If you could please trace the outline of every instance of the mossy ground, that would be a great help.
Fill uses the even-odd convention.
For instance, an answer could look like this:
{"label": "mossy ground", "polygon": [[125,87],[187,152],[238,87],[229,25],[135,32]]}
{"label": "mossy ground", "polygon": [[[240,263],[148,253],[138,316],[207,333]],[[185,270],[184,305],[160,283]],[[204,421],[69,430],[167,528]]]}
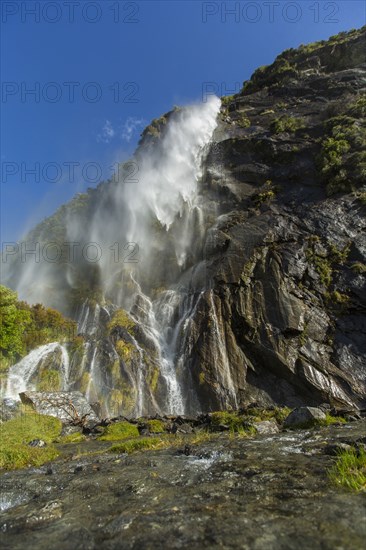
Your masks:
{"label": "mossy ground", "polygon": [[106,428],[104,432],[99,438],[102,441],[118,441],[135,437],[139,437],[139,432],[137,426],[128,422],[124,421],[122,422],[118,422],[111,424]]}
{"label": "mossy ground", "polygon": [[[23,468],[29,466],[39,466],[46,462],[55,459],[59,453],[52,443],[60,434],[62,427],[61,421],[53,417],[42,415],[27,411],[19,416],[0,425],[0,436],[1,440],[0,451],[0,468],[9,469]],[[27,444],[34,439],[40,439],[46,442],[47,447],[32,447]]]}

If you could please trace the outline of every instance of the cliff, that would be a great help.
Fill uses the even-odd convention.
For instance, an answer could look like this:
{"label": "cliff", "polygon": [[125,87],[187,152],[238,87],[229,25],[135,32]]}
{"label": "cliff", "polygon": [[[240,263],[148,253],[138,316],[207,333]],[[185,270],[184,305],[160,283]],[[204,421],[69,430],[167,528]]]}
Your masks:
{"label": "cliff", "polygon": [[[22,299],[41,300],[78,319],[80,337],[85,343],[71,349],[70,388],[83,390],[90,398],[105,400],[108,411],[130,414],[161,412],[199,412],[256,403],[266,406],[331,403],[336,406],[365,407],[366,397],[366,244],[365,239],[366,177],[366,97],[365,28],[282,53],[271,66],[258,69],[237,95],[223,98],[214,131],[210,106],[205,106],[207,128],[197,142],[194,116],[178,109],[154,121],[144,132],[134,159],[121,167],[122,175],[78,197],[36,228],[27,238],[41,243],[70,241],[129,244],[139,244],[139,264],[123,263],[122,267],[87,262],[80,254],[72,264],[63,258],[57,264],[43,263],[35,271],[15,260],[8,268],[9,284],[20,291]],[[157,174],[152,184],[147,178],[145,191],[126,192],[136,166],[147,174]],[[184,150],[188,139],[194,142],[193,152],[171,170],[171,149]],[[203,150],[199,171],[187,172],[198,146]],[[178,187],[189,178],[198,182],[198,190]],[[149,214],[139,218],[145,204],[149,206]],[[185,124],[182,137],[175,126]],[[165,187],[159,182],[169,173]],[[127,247],[129,255],[138,252]]]}

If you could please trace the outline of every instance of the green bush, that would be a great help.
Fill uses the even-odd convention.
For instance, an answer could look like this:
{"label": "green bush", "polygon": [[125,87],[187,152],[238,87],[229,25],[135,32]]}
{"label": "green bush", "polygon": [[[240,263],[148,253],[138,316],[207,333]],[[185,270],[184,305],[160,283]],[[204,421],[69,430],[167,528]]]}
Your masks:
{"label": "green bush", "polygon": [[2,364],[6,358],[9,364],[18,360],[36,347],[56,340],[60,341],[72,339],[76,333],[76,323],[73,321],[64,317],[61,313],[51,308],[47,308],[40,304],[31,306],[23,301],[18,301],[16,293],[10,289],[4,286],[0,286],[0,356],[3,358],[1,362]]}
{"label": "green bush", "polygon": [[276,119],[271,123],[270,128],[273,133],[277,134],[286,132],[293,133],[299,129],[304,127],[305,123],[303,119],[299,118],[290,117],[290,116],[283,115],[282,117]]}
{"label": "green bush", "polygon": [[322,142],[320,153],[317,158],[317,163],[322,179],[326,185],[327,193],[330,195],[339,192],[349,192],[354,187],[362,183],[366,176],[366,128],[355,118],[344,114],[328,119],[324,124],[325,136]]}

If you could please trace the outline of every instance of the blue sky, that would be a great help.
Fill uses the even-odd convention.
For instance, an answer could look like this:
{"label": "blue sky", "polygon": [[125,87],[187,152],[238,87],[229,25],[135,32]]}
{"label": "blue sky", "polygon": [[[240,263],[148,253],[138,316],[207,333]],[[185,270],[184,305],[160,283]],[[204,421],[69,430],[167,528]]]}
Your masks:
{"label": "blue sky", "polygon": [[284,49],[326,38],[341,31],[365,25],[365,4],[363,0],[329,1],[299,0],[295,2],[280,0],[230,2],[170,1],[53,1],[23,2],[2,2],[1,63],[2,70],[1,122],[1,242],[10,242],[20,238],[23,232],[52,212],[76,193],[96,185],[97,180],[111,177],[113,163],[124,160],[133,152],[143,127],[152,119],[171,109],[173,105],[201,101],[205,89],[217,90],[218,95],[232,93],[258,66],[268,64]]}

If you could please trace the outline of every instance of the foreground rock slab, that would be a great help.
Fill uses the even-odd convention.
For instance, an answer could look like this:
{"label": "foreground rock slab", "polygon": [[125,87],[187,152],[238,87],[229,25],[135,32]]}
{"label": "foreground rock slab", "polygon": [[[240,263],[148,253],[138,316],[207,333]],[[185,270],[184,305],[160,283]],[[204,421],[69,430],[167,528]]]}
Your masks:
{"label": "foreground rock slab", "polygon": [[77,391],[67,392],[41,392],[28,391],[19,394],[22,402],[33,407],[35,411],[41,414],[53,416],[58,418],[65,424],[73,424],[82,426],[90,423],[95,424],[100,421],[95,412],[81,392]]}
{"label": "foreground rock slab", "polygon": [[70,447],[70,459],[55,461],[40,468],[7,472],[0,477],[3,513],[0,522],[0,544],[3,549],[50,549],[54,550],[190,548],[196,550],[217,548],[253,550],[335,550],[363,550],[366,536],[365,507],[365,494],[354,494],[330,484],[327,473],[336,459],[327,452],[327,445],[355,444],[365,438],[366,420],[338,426],[258,436],[251,438],[234,438],[226,433],[214,434],[212,439],[199,445],[190,445],[186,453],[173,448],[130,455],[105,453],[84,455],[101,449],[101,442],[90,441]]}

